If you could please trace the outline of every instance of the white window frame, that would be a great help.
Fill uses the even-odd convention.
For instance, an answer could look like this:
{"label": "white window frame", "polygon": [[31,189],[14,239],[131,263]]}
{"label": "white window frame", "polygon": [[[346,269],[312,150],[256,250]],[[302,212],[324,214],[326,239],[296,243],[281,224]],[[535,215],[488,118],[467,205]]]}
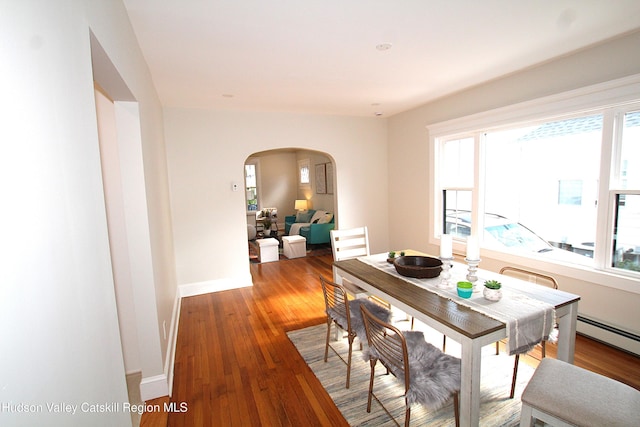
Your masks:
{"label": "white window frame", "polygon": [[[311,178],[310,159],[303,159],[298,161],[298,180],[299,188],[304,189],[311,189]],[[308,172],[308,182],[302,182],[302,172],[303,168],[306,168]]]}
{"label": "white window frame", "polygon": [[245,196],[245,208],[247,215],[254,214],[260,210],[261,202],[261,188],[260,165],[260,158],[250,158],[245,161],[245,166],[253,164],[255,166],[256,176],[256,189],[257,211],[252,211],[248,210],[248,201],[246,191],[247,186],[246,177],[246,169],[243,169],[244,184]]}
{"label": "white window frame", "polygon": [[[611,185],[615,166],[614,157],[619,151],[620,141],[603,140],[613,135],[614,117],[627,111],[637,109],[640,104],[640,75],[636,75],[588,87],[439,123],[428,125],[430,150],[430,177],[433,184],[429,188],[432,211],[429,216],[429,244],[438,245],[442,231],[442,211],[439,163],[441,141],[471,136],[475,138],[475,173],[472,200],[472,233],[477,233],[481,226],[480,204],[483,199],[481,177],[483,136],[485,132],[537,121],[549,121],[592,112],[605,112],[603,119],[603,136],[598,211],[598,218],[607,220],[597,222],[596,241],[601,244],[596,245],[594,256],[594,267],[565,264],[541,258],[482,249],[483,255],[509,263],[523,264],[546,271],[553,271],[560,274],[639,294],[640,290],[638,274],[610,267],[612,258],[613,207],[612,198],[622,190]],[[465,254],[465,241],[454,241],[454,252]],[[624,193],[634,193],[631,189]]]}

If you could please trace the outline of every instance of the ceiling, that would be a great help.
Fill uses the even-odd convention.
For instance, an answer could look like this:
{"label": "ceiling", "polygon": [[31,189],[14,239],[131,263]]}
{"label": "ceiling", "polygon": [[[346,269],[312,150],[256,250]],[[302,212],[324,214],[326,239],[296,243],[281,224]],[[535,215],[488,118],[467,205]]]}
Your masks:
{"label": "ceiling", "polygon": [[640,0],[271,0],[123,0],[162,103],[166,106],[264,111],[288,111],[321,114],[388,117],[446,95],[546,61],[640,28]]}

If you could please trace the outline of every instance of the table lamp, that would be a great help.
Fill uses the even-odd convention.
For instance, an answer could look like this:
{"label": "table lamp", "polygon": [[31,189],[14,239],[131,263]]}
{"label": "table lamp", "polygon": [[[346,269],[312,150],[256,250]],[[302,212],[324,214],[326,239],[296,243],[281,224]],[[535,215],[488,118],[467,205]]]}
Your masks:
{"label": "table lamp", "polygon": [[298,211],[299,211],[307,210],[307,200],[295,200],[295,204],[294,209]]}

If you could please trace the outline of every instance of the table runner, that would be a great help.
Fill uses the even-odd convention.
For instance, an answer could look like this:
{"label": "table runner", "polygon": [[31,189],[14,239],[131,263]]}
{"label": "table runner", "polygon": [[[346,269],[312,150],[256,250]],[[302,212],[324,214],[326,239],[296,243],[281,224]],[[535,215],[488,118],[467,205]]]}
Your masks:
{"label": "table runner", "polygon": [[[462,298],[457,295],[456,282],[466,280],[467,265],[452,261],[450,288],[446,289],[441,289],[436,286],[441,283],[441,277],[430,279],[417,279],[399,275],[392,264],[387,262],[387,254],[378,254],[364,257],[359,257],[358,260],[401,279],[488,316],[506,324],[507,350],[510,355],[526,353],[542,340],[548,339],[555,322],[555,311],[552,305],[526,296],[509,286],[509,282],[519,280],[510,277],[482,270],[478,272],[478,280],[475,285],[480,291],[474,292],[471,298],[467,299]],[[502,284],[502,292],[503,296],[500,301],[488,301],[483,297],[482,292],[484,281],[489,279],[499,280]]]}

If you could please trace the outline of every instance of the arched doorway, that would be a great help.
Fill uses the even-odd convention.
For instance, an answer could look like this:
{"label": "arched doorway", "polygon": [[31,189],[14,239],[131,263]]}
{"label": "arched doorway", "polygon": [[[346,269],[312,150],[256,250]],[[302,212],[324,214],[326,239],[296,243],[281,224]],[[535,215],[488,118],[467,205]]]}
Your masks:
{"label": "arched doorway", "polygon": [[256,237],[260,237],[262,225],[256,222],[256,218],[263,209],[275,209],[277,216],[274,222],[279,237],[285,234],[285,218],[296,214],[295,200],[306,200],[308,209],[330,212],[334,215],[333,222],[336,223],[336,179],[335,162],[330,154],[302,148],[287,148],[256,152],[249,156],[244,162],[245,184],[245,209],[247,222],[248,238],[252,238],[252,227],[256,227]]}

